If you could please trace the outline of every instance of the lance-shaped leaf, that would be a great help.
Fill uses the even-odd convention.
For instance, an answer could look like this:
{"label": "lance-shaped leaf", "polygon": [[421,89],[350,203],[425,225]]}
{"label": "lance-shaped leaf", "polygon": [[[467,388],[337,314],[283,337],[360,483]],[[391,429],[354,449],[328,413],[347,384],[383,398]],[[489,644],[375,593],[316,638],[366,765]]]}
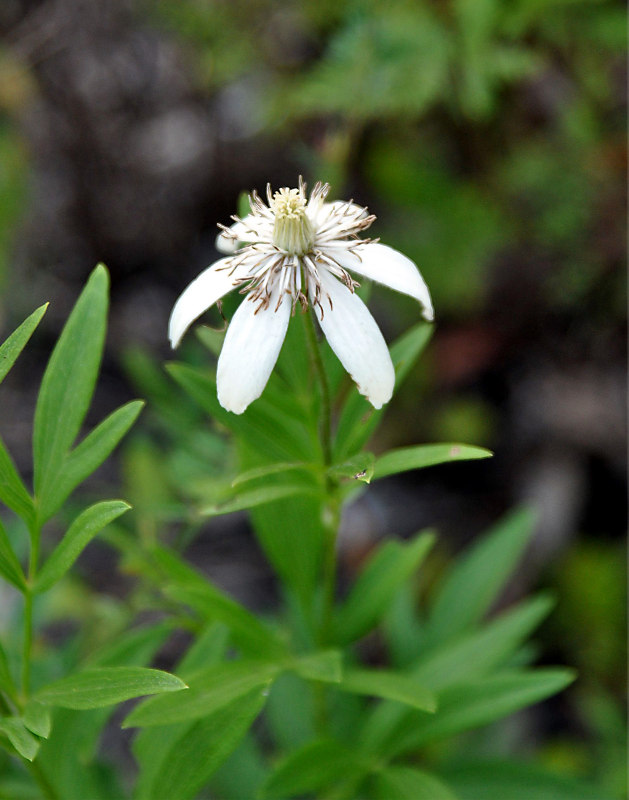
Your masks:
{"label": "lance-shaped leaf", "polygon": [[276,663],[249,660],[230,662],[214,665],[187,678],[189,687],[186,692],[179,696],[149,698],[134,709],[124,720],[122,727],[165,725],[198,719],[217,711],[233,701],[255,690],[268,687],[281,671],[281,667]]}
{"label": "lance-shaped leaf", "polygon": [[21,567],[12,547],[7,534],[0,521],[0,575],[22,592],[26,589],[26,581]]}
{"label": "lance-shaped leaf", "polygon": [[34,699],[43,704],[78,710],[93,709],[115,704],[129,699],[146,695],[176,692],[187,688],[185,683],[174,675],[160,670],[140,667],[104,667],[88,669],[57,681],[44,687],[37,692]]}
{"label": "lance-shaped leaf", "polygon": [[47,308],[48,304],[46,303],[35,310],[4,342],[0,347],[0,384],[13,365],[39,323]]}
{"label": "lance-shaped leaf", "polygon": [[50,556],[37,576],[34,590],[38,593],[48,590],[55,583],[67,572],[90,541],[108,524],[130,508],[128,504],[122,501],[103,501],[92,506],[80,514],[70,527],[62,540]]}
{"label": "lance-shaped leaf", "polygon": [[108,301],[108,276],[104,267],[100,264],[92,273],[66,323],[50,358],[42,381],[35,412],[33,435],[34,482],[42,519],[46,519],[46,507],[54,504],[56,484],[67,454],[78,434],[90,404],[101,359],[105,336]]}
{"label": "lance-shaped leaf", "polygon": [[475,728],[481,727],[544,699],[562,690],[575,679],[574,671],[557,668],[543,668],[545,669],[511,671],[456,686],[441,693],[439,697],[439,711],[433,716],[408,715],[401,725],[397,727],[382,750],[384,755],[392,757],[415,750],[428,742],[445,738]]}
{"label": "lance-shaped leaf", "polygon": [[231,486],[235,487],[244,483],[280,473],[291,471],[312,471],[317,469],[317,465],[304,462],[281,462],[260,466],[246,471],[233,478]]}
{"label": "lance-shaped leaf", "polygon": [[295,661],[292,667],[296,674],[307,680],[314,680],[329,683],[338,683],[342,680],[343,672],[342,653],[338,650],[327,650],[306,655],[301,657]]}
{"label": "lance-shaped leaf", "polygon": [[325,790],[351,777],[357,777],[367,773],[375,764],[340,741],[332,739],[318,739],[299,748],[291,753],[277,765],[267,780],[262,790],[262,797],[271,800],[281,797],[295,797],[307,794],[323,794]]}
{"label": "lance-shaped leaf", "polygon": [[236,511],[245,510],[280,500],[300,494],[314,494],[314,489],[304,484],[285,484],[265,486],[243,491],[234,498],[219,504],[204,507],[199,512],[205,516],[214,516],[232,513]]}
{"label": "lance-shaped leaf", "polygon": [[374,471],[374,478],[378,479],[394,474],[407,471],[455,461],[481,459],[491,457],[492,453],[488,449],[461,444],[428,444],[394,449],[380,456],[376,460]]}
{"label": "lance-shaped leaf", "polygon": [[18,473],[16,468],[4,444],[0,438],[0,501],[20,516],[28,523],[34,516],[34,507],[33,502]]}
{"label": "lance-shaped leaf", "polygon": [[377,773],[374,777],[375,800],[459,800],[457,795],[437,776],[414,768],[401,766],[389,766]]}
{"label": "lance-shaped leaf", "polygon": [[18,718],[13,717],[9,718],[0,718],[0,734],[4,734],[19,754],[29,761],[33,761],[40,747],[40,742],[26,727],[23,721]]}
{"label": "lance-shaped leaf", "polygon": [[70,452],[63,465],[54,493],[54,498],[49,498],[45,512],[47,517],[57,512],[74,489],[100,466],[107,458],[132,426],[144,405],[143,401],[136,400],[128,403],[114,411],[100,423]]}
{"label": "lance-shaped leaf", "polygon": [[437,708],[436,696],[413,676],[388,670],[345,669],[338,688],[343,691],[395,701],[429,713],[434,713]]}
{"label": "lance-shaped leaf", "polygon": [[337,611],[334,621],[334,638],[341,644],[346,644],[359,638],[367,633],[388,609],[400,585],[415,572],[434,543],[434,535],[430,533],[422,533],[409,542],[389,541],[382,545],[371,558],[355,583],[351,593],[342,607]]}
{"label": "lance-shaped leaf", "polygon": [[51,712],[50,708],[41,704],[31,699],[26,705],[22,713],[22,719],[25,725],[31,732],[44,739],[48,738],[51,730],[52,722]]}
{"label": "lance-shaped leaf", "polygon": [[431,642],[440,641],[463,631],[480,621],[495,600],[508,579],[531,537],[535,521],[535,515],[527,509],[521,509],[508,515],[496,524],[492,530],[469,549],[467,553],[456,561],[436,593],[426,631],[427,639]]}
{"label": "lance-shaped leaf", "polygon": [[220,765],[240,742],[262,709],[266,700],[266,693],[258,688],[236,699],[191,725],[185,726],[179,737],[162,756],[158,768],[154,770],[151,782],[142,782],[138,795],[141,800],[163,797],[169,800],[192,800]]}

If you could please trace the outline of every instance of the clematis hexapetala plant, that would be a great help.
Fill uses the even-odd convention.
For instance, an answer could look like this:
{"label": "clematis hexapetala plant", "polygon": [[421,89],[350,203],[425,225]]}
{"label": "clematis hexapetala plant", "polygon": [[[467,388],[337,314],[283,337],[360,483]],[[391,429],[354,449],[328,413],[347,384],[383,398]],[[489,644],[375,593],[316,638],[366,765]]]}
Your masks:
{"label": "clematis hexapetala plant", "polygon": [[415,263],[397,251],[375,240],[358,238],[376,219],[366,209],[350,201],[325,202],[330,185],[318,182],[307,197],[305,184],[300,177],[298,189],[283,188],[273,194],[267,185],[267,204],[253,191],[249,198],[251,212],[228,227],[223,226],[217,240],[217,248],[228,255],[214,263],[191,282],[178,299],[170,316],[169,337],[173,348],[177,347],[187,329],[202,313],[236,287],[245,296],[228,327],[217,367],[218,402],[227,410],[240,415],[263,391],[281,350],[291,316],[298,305],[304,311],[311,307],[329,344],[364,396],[377,409],[390,400],[394,385],[394,371],[387,345],[374,319],[354,290],[359,286],[352,273],[375,281],[418,300],[424,317],[432,321],[434,314],[429,291]]}

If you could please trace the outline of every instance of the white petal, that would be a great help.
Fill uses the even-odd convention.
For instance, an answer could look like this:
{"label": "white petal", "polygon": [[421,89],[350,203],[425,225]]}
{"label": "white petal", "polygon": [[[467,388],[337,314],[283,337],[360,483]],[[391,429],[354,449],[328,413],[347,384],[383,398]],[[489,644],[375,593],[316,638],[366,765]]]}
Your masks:
{"label": "white petal", "polygon": [[[366,396],[375,408],[379,408],[391,399],[395,377],[393,366],[386,343],[375,321],[364,303],[342,283],[322,269],[321,278],[323,317],[319,308],[316,309],[317,319],[333,351],[356,383],[360,393]],[[326,297],[326,292],[332,302],[332,309]]]}
{"label": "white petal", "polygon": [[434,318],[434,310],[428,288],[415,263],[398,251],[388,246],[373,242],[368,242],[350,251],[345,251],[339,248],[334,250],[334,258],[345,268],[414,298],[419,301],[423,308],[423,316],[431,322]]}
{"label": "white petal", "polygon": [[259,229],[266,223],[268,228],[268,222],[263,218],[249,214],[240,221],[229,226],[229,230],[232,235],[223,230],[218,234],[215,244],[217,249],[222,253],[232,254],[245,243],[255,241],[260,237],[261,233]]}
{"label": "white petal", "polygon": [[310,211],[310,217],[316,229],[321,227],[330,220],[331,216],[343,210],[344,214],[345,220],[351,224],[369,215],[369,212],[363,207],[347,201],[334,201],[332,202],[324,202],[319,207],[315,206],[312,208],[307,205],[307,211]]}
{"label": "white petal", "polygon": [[189,326],[206,310],[218,300],[234,288],[236,277],[239,273],[238,269],[233,271],[225,267],[231,259],[223,258],[213,264],[188,285],[176,302],[171,313],[169,324],[169,337],[173,349],[177,347]]}
{"label": "white petal", "polygon": [[268,306],[257,311],[259,303],[246,298],[241,304],[234,315],[228,328],[218,362],[217,373],[217,391],[220,404],[227,410],[240,415],[247,406],[261,395],[276,362],[285,336],[291,313],[291,303],[288,297],[284,298],[276,312],[277,295],[274,291]]}

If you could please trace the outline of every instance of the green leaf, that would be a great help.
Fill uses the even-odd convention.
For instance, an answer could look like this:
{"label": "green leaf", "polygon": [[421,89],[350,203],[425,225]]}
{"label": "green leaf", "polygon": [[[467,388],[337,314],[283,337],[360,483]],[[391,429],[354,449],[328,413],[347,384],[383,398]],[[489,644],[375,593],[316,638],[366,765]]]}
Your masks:
{"label": "green leaf", "polygon": [[234,600],[219,590],[192,569],[180,561],[172,554],[164,550],[158,550],[154,553],[159,563],[166,571],[170,579],[175,581],[176,585],[167,587],[165,591],[168,597],[182,604],[188,605],[208,622],[222,622],[230,629],[235,643],[248,654],[259,656],[284,656],[285,647],[272,630],[263,623],[254,615]]}
{"label": "green leaf", "polygon": [[[438,693],[477,678],[482,678],[495,668],[504,664],[522,644],[525,639],[546,615],[552,606],[552,601],[548,596],[542,595],[521,604],[514,609],[505,612],[480,630],[447,641],[440,646],[428,651],[422,650],[422,654],[411,674],[415,680],[429,690]],[[363,727],[363,737],[369,749],[377,749],[380,742],[387,738],[392,738],[397,727],[404,724],[403,720],[409,716],[409,712],[396,704],[387,703],[375,708]]]}
{"label": "green leaf", "polygon": [[14,552],[5,529],[0,521],[0,574],[10,583],[23,593],[26,588],[26,580],[19,562]]}
{"label": "green leaf", "polygon": [[13,365],[39,323],[47,308],[48,304],[46,303],[34,311],[4,342],[0,347],[0,384]]}
{"label": "green leaf", "polygon": [[307,680],[314,680],[329,683],[339,683],[342,679],[343,674],[342,653],[337,650],[327,650],[300,657],[292,666],[295,673]]}
{"label": "green leaf", "polygon": [[65,708],[81,710],[98,708],[119,703],[125,700],[145,695],[179,691],[186,688],[186,684],[177,677],[169,673],[158,670],[140,667],[104,667],[88,669],[59,680],[40,689],[34,697],[39,703]]}
{"label": "green leaf", "polygon": [[532,535],[536,516],[528,510],[522,509],[510,514],[499,522],[490,532],[455,561],[445,579],[436,593],[427,625],[426,635],[429,641],[442,641],[471,627],[481,619],[496,599],[516,565]]}
{"label": "green leaf", "polygon": [[122,501],[103,501],[92,506],[80,514],[72,524],[59,544],[50,556],[39,573],[35,582],[34,591],[40,593],[49,589],[67,572],[90,541],[108,524],[130,508],[128,504]]}
{"label": "green leaf", "polygon": [[5,735],[19,754],[29,761],[33,761],[39,749],[40,744],[38,739],[31,733],[27,729],[22,721],[18,718],[0,718],[0,733]]}
{"label": "green leaf", "polygon": [[262,789],[262,797],[271,800],[300,796],[313,793],[322,794],[327,789],[352,775],[357,776],[368,771],[371,764],[337,740],[329,739],[320,739],[309,743],[293,752],[280,762],[269,777]]}
{"label": "green leaf", "polygon": [[138,797],[149,799],[163,797],[169,800],[192,800],[220,765],[238,745],[261,711],[266,700],[265,692],[258,688],[222,707],[190,726],[186,726],[181,735],[164,755],[149,785],[142,786]]}
{"label": "green leaf", "polygon": [[[374,776],[375,800],[459,800],[458,796],[445,784],[437,777],[429,773],[413,768],[401,766],[390,766],[380,771]],[[509,795],[486,794],[487,797],[502,797],[512,799]]]}
{"label": "green leaf", "polygon": [[180,696],[150,698],[136,707],[124,720],[122,727],[166,725],[174,723],[198,719],[219,710],[229,703],[257,689],[268,687],[281,670],[278,664],[260,661],[248,660],[229,662],[211,666],[188,678],[189,689]]}
{"label": "green leaf", "polygon": [[63,465],[55,491],[54,503],[51,499],[46,508],[46,517],[56,513],[74,489],[98,468],[104,462],[133,424],[144,405],[143,401],[136,400],[128,403],[114,411],[92,430],[68,456]]}
{"label": "green leaf", "polygon": [[515,608],[505,612],[479,630],[451,640],[424,655],[418,662],[412,674],[433,691],[437,692],[473,678],[481,677],[497,666],[503,664],[523,643],[526,638],[548,614],[554,604],[553,599],[547,595],[541,595],[521,603]]}
{"label": "green leaf", "polygon": [[239,494],[233,499],[220,504],[208,506],[200,509],[200,514],[206,516],[215,516],[252,508],[300,494],[309,494],[313,491],[305,484],[281,484],[261,487],[244,491]]}
{"label": "green leaf", "polygon": [[332,478],[339,479],[343,478],[370,483],[374,473],[375,456],[371,453],[365,452],[356,455],[340,464],[333,465],[329,468],[328,473]]}
{"label": "green leaf", "polygon": [[49,708],[31,699],[26,705],[22,714],[22,719],[25,725],[31,732],[44,739],[48,738],[51,730],[52,723],[51,712]]}
{"label": "green leaf", "polygon": [[454,461],[480,459],[491,457],[492,452],[483,448],[460,444],[430,444],[394,449],[378,457],[375,464],[374,477],[377,479],[398,473]]}
{"label": "green leaf", "polygon": [[408,542],[389,541],[382,545],[371,558],[357,580],[346,602],[336,613],[334,621],[334,639],[341,644],[346,644],[363,636],[371,629],[388,609],[400,585],[416,571],[434,542],[434,535],[430,533],[422,533]]}
{"label": "green leaf", "polygon": [[455,790],[459,800],[477,800],[481,797],[502,798],[512,800],[612,800],[615,795],[611,795],[600,786],[594,786],[569,776],[556,774],[533,763],[520,763],[512,761],[491,760],[464,765],[450,767],[447,778]]}
{"label": "green leaf", "polygon": [[0,438],[0,500],[9,508],[24,519],[28,523],[34,517],[34,507],[33,502],[21,479],[9,454],[4,444]]}
{"label": "green leaf", "polygon": [[55,505],[57,484],[68,452],[78,434],[90,404],[98,372],[104,344],[108,301],[108,276],[105,267],[100,264],[92,273],[65,325],[51,356],[42,381],[35,412],[33,435],[34,483],[42,520],[47,518],[47,507]]}
{"label": "green leaf", "polygon": [[469,682],[444,691],[439,696],[439,710],[433,717],[410,715],[397,729],[383,750],[386,755],[395,756],[415,750],[428,742],[453,736],[467,730],[481,727],[538,702],[562,690],[576,678],[573,671],[557,668],[542,668],[528,671],[522,670],[501,673],[490,677]]}
{"label": "green leaf", "polygon": [[231,485],[235,487],[244,483],[284,472],[296,470],[302,470],[311,471],[318,468],[318,465],[302,462],[278,462],[254,468],[242,473],[234,478]]}
{"label": "green leaf", "polygon": [[[341,462],[361,449],[374,431],[383,412],[382,410],[375,411],[365,399],[354,389],[350,394],[341,414],[334,443],[333,456],[335,462]],[[398,388],[429,341],[434,328],[430,323],[420,322],[404,334],[391,346],[390,351],[396,374],[395,386]]]}
{"label": "green leaf", "polygon": [[407,705],[419,710],[431,713],[435,712],[437,705],[436,697],[413,676],[388,670],[346,669],[338,688],[348,692],[391,700]]}

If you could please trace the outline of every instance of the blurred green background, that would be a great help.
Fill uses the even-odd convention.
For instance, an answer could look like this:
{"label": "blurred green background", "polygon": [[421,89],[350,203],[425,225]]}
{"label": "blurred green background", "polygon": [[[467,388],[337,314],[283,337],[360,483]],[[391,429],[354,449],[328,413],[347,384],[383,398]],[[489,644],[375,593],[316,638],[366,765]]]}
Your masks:
{"label": "blurred green background", "polygon": [[[303,0],[299,2],[221,0],[4,0],[0,9],[0,329],[7,333],[40,302],[52,300],[38,342],[3,387],[0,428],[20,467],[28,472],[28,429],[44,355],[95,262],[104,260],[112,273],[112,312],[108,357],[94,418],[136,393],[149,398],[150,408],[118,464],[99,474],[102,482],[123,481],[123,495],[135,500],[135,526],[147,538],[181,517],[181,504],[205,492],[232,457],[225,444],[162,374],[169,309],[186,283],[215,258],[216,221],[227,223],[243,190],[296,185],[298,175],[332,182],[332,197],[353,198],[378,216],[371,233],[415,259],[432,290],[437,332],[421,367],[393,402],[376,447],[446,439],[488,446],[497,453],[491,462],[444,467],[384,483],[346,516],[343,545],[345,569],[349,574],[376,539],[386,533],[404,536],[429,523],[439,529],[443,562],[513,504],[532,503],[540,512],[536,542],[507,601],[540,584],[555,588],[559,603],[539,642],[545,661],[577,666],[581,679],[526,724],[521,748],[538,749],[548,765],[593,777],[620,798],[623,794],[626,473],[625,360],[625,68],[625,4],[600,0]],[[197,529],[176,528],[181,544],[227,588],[253,604],[273,603],[273,585],[241,519]],[[85,616],[111,619],[126,582],[111,579],[111,554],[103,548],[84,569],[101,611],[84,600]],[[413,303],[375,287],[370,302],[388,340],[417,320]],[[184,358],[207,361],[207,352],[191,335],[183,348]],[[63,620],[75,601],[61,598],[56,614]]]}

